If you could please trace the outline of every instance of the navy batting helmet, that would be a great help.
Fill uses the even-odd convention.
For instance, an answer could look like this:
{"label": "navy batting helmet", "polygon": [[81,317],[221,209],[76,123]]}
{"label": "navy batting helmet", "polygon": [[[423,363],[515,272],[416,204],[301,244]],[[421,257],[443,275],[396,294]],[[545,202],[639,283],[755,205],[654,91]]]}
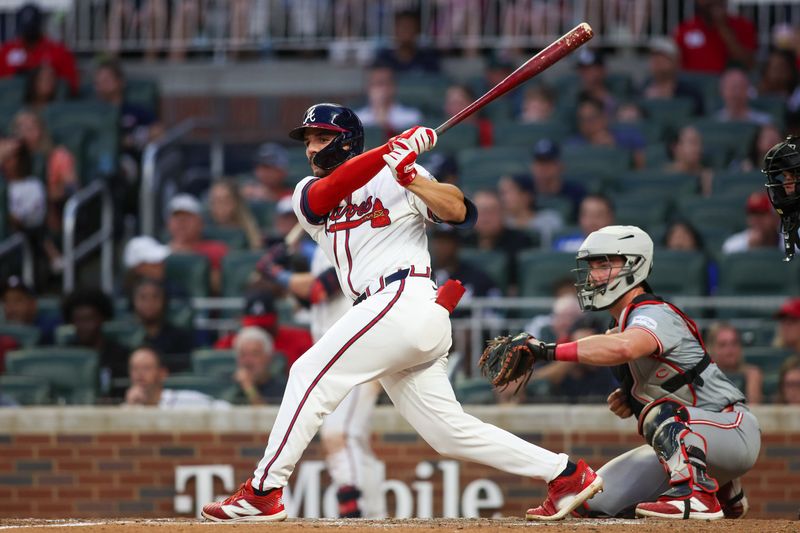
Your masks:
{"label": "navy batting helmet", "polygon": [[290,131],[289,136],[296,140],[304,140],[304,128],[316,128],[328,130],[339,133],[334,140],[314,156],[313,163],[324,170],[331,170],[350,158],[362,153],[364,149],[364,133],[361,121],[351,109],[335,103],[322,103],[311,106],[306,112],[301,125]]}
{"label": "navy batting helmet", "polygon": [[766,185],[771,202],[777,212],[781,216],[785,241],[785,250],[788,259],[794,254],[794,246],[800,246],[800,238],[798,238],[798,229],[800,225],[800,151],[797,147],[800,143],[800,136],[789,136],[783,141],[772,147],[765,156],[762,171],[767,177]]}

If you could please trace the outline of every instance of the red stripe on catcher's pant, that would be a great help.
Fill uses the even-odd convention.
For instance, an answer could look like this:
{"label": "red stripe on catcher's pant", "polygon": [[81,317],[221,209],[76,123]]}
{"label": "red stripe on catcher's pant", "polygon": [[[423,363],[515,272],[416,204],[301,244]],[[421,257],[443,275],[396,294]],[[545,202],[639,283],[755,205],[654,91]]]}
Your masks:
{"label": "red stripe on catcher's pant", "polygon": [[743,417],[743,413],[739,412],[734,422],[729,424],[722,424],[718,422],[708,420],[698,419],[690,419],[688,423],[691,425],[697,424],[702,425],[707,425],[715,427],[722,429],[734,429],[738,427],[741,423]]}
{"label": "red stripe on catcher's pant", "polygon": [[270,468],[274,463],[284,448],[294,425],[304,405],[313,389],[332,366],[345,352],[350,347],[385,316],[393,306],[402,294],[404,288],[405,280],[401,280],[398,291],[392,299],[382,311],[365,326],[346,342],[344,346],[340,349],[319,373],[308,388],[300,402],[295,412],[278,449],[273,457],[266,466],[263,474],[259,482],[259,490],[264,490],[263,485]]}

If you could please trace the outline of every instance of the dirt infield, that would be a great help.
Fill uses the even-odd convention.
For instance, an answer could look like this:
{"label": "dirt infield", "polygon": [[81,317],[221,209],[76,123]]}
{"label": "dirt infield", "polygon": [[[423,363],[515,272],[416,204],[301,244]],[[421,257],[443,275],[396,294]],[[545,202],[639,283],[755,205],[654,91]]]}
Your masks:
{"label": "dirt infield", "polygon": [[785,520],[720,520],[712,522],[656,520],[570,520],[553,524],[530,523],[520,519],[504,518],[495,519],[332,520],[316,520],[300,519],[274,523],[250,524],[227,524],[223,525],[188,519],[145,520],[141,519],[99,520],[0,520],[0,531],[32,533],[44,532],[77,531],[89,533],[136,533],[140,532],[153,533],[169,532],[182,533],[211,533],[216,531],[261,532],[269,529],[284,531],[298,531],[310,529],[317,533],[352,531],[372,531],[379,529],[397,531],[412,531],[416,533],[475,530],[510,530],[522,528],[543,528],[546,533],[611,531],[615,532],[660,533],[666,532],[675,533],[717,532],[736,533],[787,533],[800,531],[800,522]]}

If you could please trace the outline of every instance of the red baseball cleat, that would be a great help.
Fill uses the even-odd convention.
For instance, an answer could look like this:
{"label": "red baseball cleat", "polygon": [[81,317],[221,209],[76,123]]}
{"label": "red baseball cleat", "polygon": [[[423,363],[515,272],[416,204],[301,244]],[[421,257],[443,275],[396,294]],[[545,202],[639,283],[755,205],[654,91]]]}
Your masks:
{"label": "red baseball cleat", "polygon": [[603,490],[603,480],[581,459],[576,466],[576,471],[568,476],[559,476],[548,484],[548,495],[543,504],[535,508],[526,511],[526,520],[547,521],[554,521],[563,519],[575,509],[599,492]]}
{"label": "red baseball cleat", "polygon": [[749,503],[742,487],[740,478],[736,478],[722,486],[717,493],[717,497],[726,519],[739,519],[744,517],[749,510]]}
{"label": "red baseball cleat", "polygon": [[725,517],[715,493],[711,493],[695,489],[686,497],[682,498],[670,495],[663,495],[655,502],[640,503],[636,508],[635,513],[637,517],[656,517],[661,518],[715,520]]}
{"label": "red baseball cleat", "polygon": [[263,497],[255,494],[251,483],[252,479],[248,479],[235,493],[223,501],[206,504],[202,511],[202,516],[209,520],[219,522],[247,522],[280,521],[285,520],[287,516],[282,500],[282,488],[276,488]]}

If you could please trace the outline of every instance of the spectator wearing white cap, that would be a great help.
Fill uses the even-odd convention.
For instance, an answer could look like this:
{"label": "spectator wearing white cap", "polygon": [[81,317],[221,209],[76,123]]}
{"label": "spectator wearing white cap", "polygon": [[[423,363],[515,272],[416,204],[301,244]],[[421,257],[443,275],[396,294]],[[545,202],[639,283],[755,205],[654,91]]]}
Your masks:
{"label": "spectator wearing white cap", "polygon": [[218,293],[221,280],[221,261],[228,251],[227,245],[220,241],[204,240],[202,236],[203,230],[202,208],[198,200],[190,194],[178,194],[171,199],[168,206],[168,231],[170,235],[169,247],[172,253],[193,253],[203,255],[209,259],[211,267],[211,286],[212,292]]}
{"label": "spectator wearing white cap", "polygon": [[696,87],[679,76],[680,52],[675,42],[671,39],[662,37],[653,39],[650,44],[649,67],[649,77],[646,81],[642,91],[645,99],[669,99],[680,98],[690,100],[692,104],[692,115],[703,115],[703,95]]}
{"label": "spectator wearing white cap", "polygon": [[245,183],[242,188],[242,194],[247,201],[259,201],[276,202],[285,197],[291,197],[292,189],[286,182],[289,170],[289,159],[287,150],[278,143],[264,143],[258,149],[254,161],[253,173],[255,180]]}

